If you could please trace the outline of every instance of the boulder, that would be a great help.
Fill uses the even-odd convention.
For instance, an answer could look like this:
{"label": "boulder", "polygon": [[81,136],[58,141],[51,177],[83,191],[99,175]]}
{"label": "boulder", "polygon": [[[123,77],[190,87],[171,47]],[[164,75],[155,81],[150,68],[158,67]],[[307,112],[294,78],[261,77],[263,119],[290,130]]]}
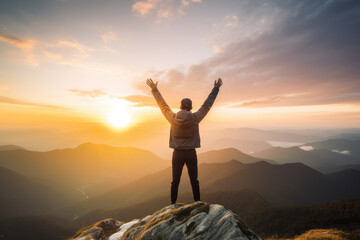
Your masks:
{"label": "boulder", "polygon": [[[89,229],[81,234],[76,236],[76,240],[84,239],[105,240],[158,240],[162,239],[171,240],[186,240],[190,239],[199,240],[259,240],[260,238],[246,226],[246,224],[236,214],[222,206],[217,204],[210,204],[199,201],[192,204],[174,204],[163,208],[151,215],[145,217],[139,220],[137,219],[127,223],[123,224],[118,223],[119,227],[110,235],[106,234],[104,230],[98,224]],[[90,235],[93,238],[82,238]],[[116,226],[116,222],[112,225]]]}

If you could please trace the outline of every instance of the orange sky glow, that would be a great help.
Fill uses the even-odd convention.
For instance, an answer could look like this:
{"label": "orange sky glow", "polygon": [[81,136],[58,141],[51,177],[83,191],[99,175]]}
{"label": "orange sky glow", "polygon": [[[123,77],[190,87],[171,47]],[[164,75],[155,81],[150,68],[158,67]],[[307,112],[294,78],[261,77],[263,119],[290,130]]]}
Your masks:
{"label": "orange sky glow", "polygon": [[[40,145],[53,137],[54,142],[41,149],[71,145],[87,141],[136,144],[134,138],[151,138],[152,134],[162,135],[158,138],[166,145],[168,126],[157,106],[145,81],[150,77],[159,82],[159,89],[172,108],[177,111],[182,97],[192,98],[196,110],[210,93],[215,78],[222,77],[224,82],[214,106],[203,124],[203,129],[210,131],[226,127],[287,128],[360,128],[360,73],[357,66],[360,59],[359,33],[353,29],[358,24],[351,12],[340,12],[335,17],[331,15],[331,5],[305,2],[294,3],[290,6],[277,1],[252,1],[176,0],[172,1],[160,0],[91,1],[77,0],[26,1],[21,0],[4,2],[0,12],[0,116],[1,144],[17,142],[40,150]],[[44,135],[27,135],[23,140],[18,139],[17,131],[56,131],[53,135],[46,133],[37,146],[28,143]]]}

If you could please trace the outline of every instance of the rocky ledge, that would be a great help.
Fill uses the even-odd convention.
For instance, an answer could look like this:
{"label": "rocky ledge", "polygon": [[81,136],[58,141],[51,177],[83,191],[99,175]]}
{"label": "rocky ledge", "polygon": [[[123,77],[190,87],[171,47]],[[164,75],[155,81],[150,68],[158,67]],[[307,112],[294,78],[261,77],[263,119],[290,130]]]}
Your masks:
{"label": "rocky ledge", "polygon": [[235,214],[231,211],[224,208],[223,206],[215,204],[209,204],[202,202],[197,202],[189,205],[180,204],[172,205],[165,207],[151,215],[147,216],[142,219],[137,219],[127,223],[120,222],[114,219],[106,219],[79,231],[72,239],[77,240],[158,240],[162,239],[177,240],[187,239],[226,240],[238,239],[251,240],[259,240],[260,238],[248,228],[244,222]]}

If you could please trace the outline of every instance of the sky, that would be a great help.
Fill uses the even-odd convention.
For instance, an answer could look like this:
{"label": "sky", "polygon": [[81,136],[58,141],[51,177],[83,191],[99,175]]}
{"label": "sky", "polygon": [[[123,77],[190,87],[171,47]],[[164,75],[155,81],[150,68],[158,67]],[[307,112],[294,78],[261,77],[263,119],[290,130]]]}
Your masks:
{"label": "sky", "polygon": [[281,0],[108,0],[16,0],[8,1],[0,0],[0,123],[3,133],[0,143],[12,142],[6,138],[11,131],[55,129],[65,132],[78,131],[86,132],[85,128],[101,126],[114,134],[138,127],[138,131],[148,125],[160,126],[168,132],[168,126],[157,107],[149,88],[145,83],[147,77],[158,81],[158,88],[172,109],[177,112],[182,97],[192,98],[195,111],[200,106],[212,89],[214,80],[221,77],[224,83],[212,110],[204,121],[204,126],[277,128],[281,126],[291,128],[360,128],[360,2],[356,0],[305,0],[301,1]]}

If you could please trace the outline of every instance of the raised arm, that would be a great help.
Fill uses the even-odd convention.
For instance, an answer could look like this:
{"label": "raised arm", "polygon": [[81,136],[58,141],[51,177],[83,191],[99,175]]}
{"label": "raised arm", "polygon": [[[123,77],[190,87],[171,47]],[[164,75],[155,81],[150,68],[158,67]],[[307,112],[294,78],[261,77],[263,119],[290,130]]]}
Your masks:
{"label": "raised arm", "polygon": [[218,80],[215,80],[214,83],[214,87],[208,97],[198,111],[197,110],[194,114],[198,122],[200,122],[206,115],[209,111],[213,104],[216,98],[219,91],[219,89],[223,83],[221,78],[218,78]]}
{"label": "raised arm", "polygon": [[158,82],[154,83],[152,79],[150,78],[151,79],[147,79],[146,84],[152,89],[151,91],[161,111],[168,121],[171,123],[174,116],[175,115],[166,102],[157,88]]}

